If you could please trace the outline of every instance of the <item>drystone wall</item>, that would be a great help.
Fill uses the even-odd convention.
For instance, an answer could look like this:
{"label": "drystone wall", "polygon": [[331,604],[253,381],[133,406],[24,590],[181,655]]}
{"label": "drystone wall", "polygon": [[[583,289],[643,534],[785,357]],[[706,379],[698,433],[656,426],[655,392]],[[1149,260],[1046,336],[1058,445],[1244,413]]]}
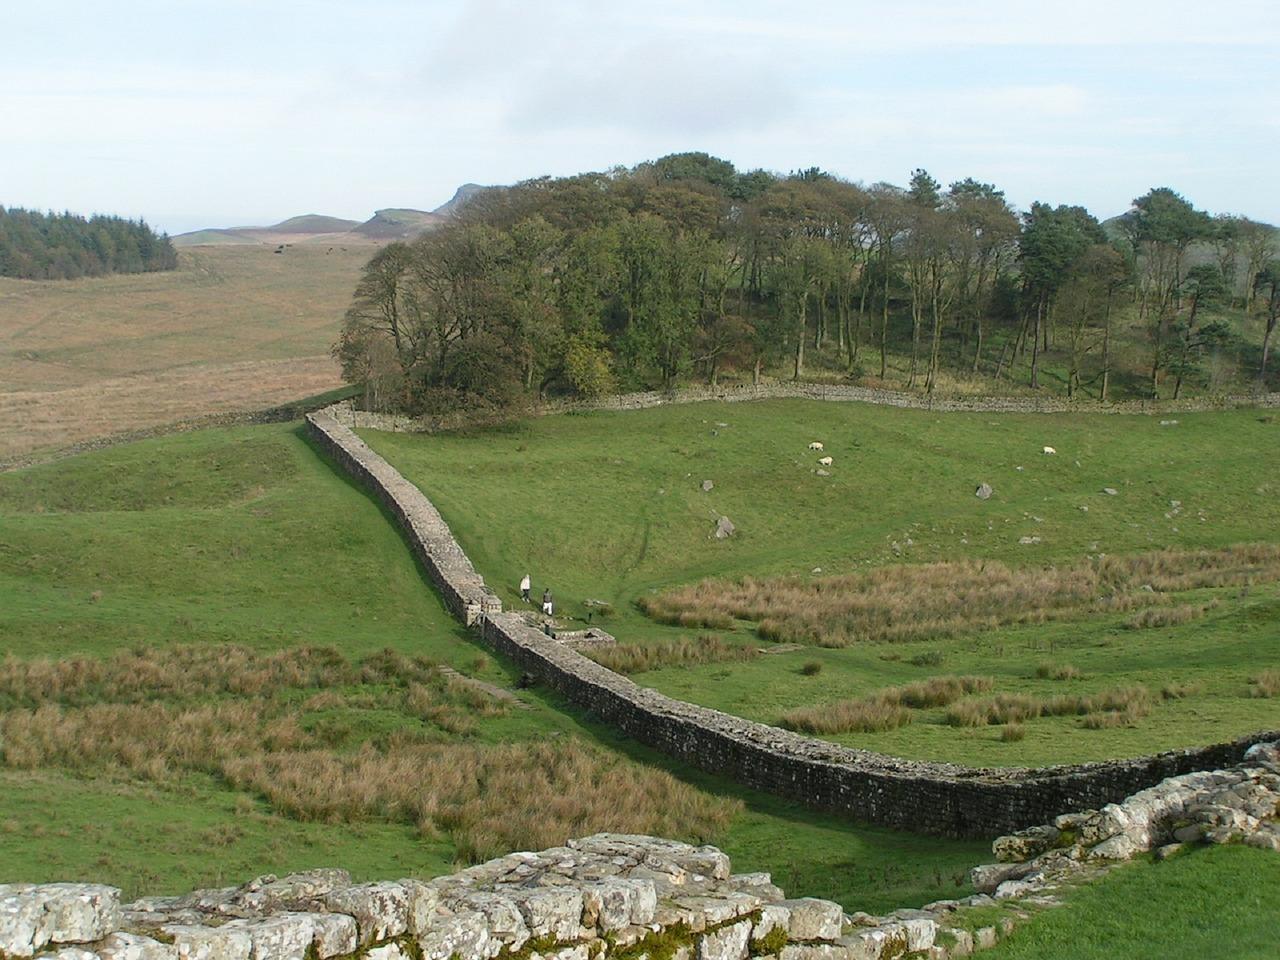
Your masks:
{"label": "drystone wall", "polygon": [[[1151,849],[1164,859],[1188,843],[1243,843],[1280,852],[1280,742],[1254,746],[1236,767],[1176,777],[1101,809],[1070,814],[993,842],[997,863],[975,867],[969,875],[976,894],[875,916],[815,898],[787,899],[768,873],[733,874],[729,858],[718,849],[644,836],[599,834],[536,853],[515,853],[430,881],[411,879],[354,884],[344,869],[319,869],[174,897],[148,897],[122,905],[118,888],[78,883],[0,885],[0,957],[53,960],[896,960],[905,956],[949,960],[992,946],[1043,907],[1057,905],[1068,887],[1096,878],[1117,864]],[[1004,903],[998,924],[979,926],[971,912]]]}
{"label": "drystone wall", "polygon": [[397,517],[411,545],[452,612],[475,629],[483,641],[571,701],[635,739],[680,760],[754,788],[875,823],[941,835],[988,836],[1048,821],[1060,813],[1104,805],[1177,774],[1226,766],[1238,761],[1253,743],[1280,738],[1280,732],[1261,733],[1232,742],[1119,761],[1041,768],[974,769],[951,764],[905,760],[825,742],[667,697],[607,669],[529,625],[521,615],[502,611],[500,602],[477,573],[428,498],[326,410],[307,416],[308,429],[317,444],[362,482]]}
{"label": "drystone wall", "polygon": [[[541,415],[604,410],[627,411],[667,405],[709,401],[732,402],[784,398],[863,403],[940,412],[1035,413],[1091,412],[1108,414],[1159,415],[1243,408],[1280,408],[1280,393],[1214,396],[1162,401],[1135,400],[1104,404],[1043,396],[947,396],[925,395],[842,384],[770,381],[757,384],[738,384],[715,387],[687,387],[668,392],[654,391],[623,394],[589,401],[570,400],[545,402],[521,413]],[[470,419],[466,414],[437,417],[415,417],[358,410],[349,401],[330,407],[330,412],[347,426],[399,432],[434,432],[466,426]]]}

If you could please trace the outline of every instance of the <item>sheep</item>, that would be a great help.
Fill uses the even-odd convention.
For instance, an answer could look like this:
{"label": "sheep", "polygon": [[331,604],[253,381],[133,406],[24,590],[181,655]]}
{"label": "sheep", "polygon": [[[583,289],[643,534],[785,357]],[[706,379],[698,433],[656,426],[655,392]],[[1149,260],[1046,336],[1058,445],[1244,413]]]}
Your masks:
{"label": "sheep", "polygon": [[1043,453],[1046,455],[1053,455],[1057,452],[1055,448],[1050,446],[1043,446]]}
{"label": "sheep", "polygon": [[823,451],[824,447],[823,443],[819,441],[814,441],[809,443],[808,449],[812,451]]}
{"label": "sheep", "polygon": [[833,458],[829,456],[824,456],[818,460],[818,463],[823,466],[830,466],[833,462]]}

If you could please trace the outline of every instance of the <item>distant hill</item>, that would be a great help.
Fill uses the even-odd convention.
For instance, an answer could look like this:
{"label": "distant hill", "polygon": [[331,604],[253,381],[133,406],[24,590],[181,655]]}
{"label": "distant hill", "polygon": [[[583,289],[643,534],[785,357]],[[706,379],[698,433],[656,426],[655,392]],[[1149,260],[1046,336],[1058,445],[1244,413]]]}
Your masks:
{"label": "distant hill", "polygon": [[314,214],[291,217],[271,227],[262,228],[264,232],[277,233],[296,233],[309,234],[332,233],[344,233],[352,230],[360,225],[359,221]]}
{"label": "distant hill", "polygon": [[408,239],[416,236],[442,222],[446,218],[438,213],[406,208],[387,208],[375,212],[374,216],[364,223],[354,227],[351,232],[367,238],[382,240]]}
{"label": "distant hill", "polygon": [[172,238],[172,243],[177,247],[204,245],[257,244],[264,242],[246,234],[228,229],[209,228],[177,235]]}

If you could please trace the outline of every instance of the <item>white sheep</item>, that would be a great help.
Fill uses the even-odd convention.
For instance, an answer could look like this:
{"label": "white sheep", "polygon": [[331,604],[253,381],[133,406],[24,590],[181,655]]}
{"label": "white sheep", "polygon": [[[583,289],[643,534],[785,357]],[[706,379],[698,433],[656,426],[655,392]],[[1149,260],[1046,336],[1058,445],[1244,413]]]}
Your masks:
{"label": "white sheep", "polygon": [[823,466],[830,466],[833,462],[833,458],[830,456],[824,456],[818,460],[818,463]]}
{"label": "white sheep", "polygon": [[808,448],[812,451],[823,451],[824,447],[823,443],[819,441],[814,441],[809,443]]}
{"label": "white sheep", "polygon": [[1053,455],[1057,452],[1055,448],[1050,446],[1043,446],[1043,453],[1046,455]]}

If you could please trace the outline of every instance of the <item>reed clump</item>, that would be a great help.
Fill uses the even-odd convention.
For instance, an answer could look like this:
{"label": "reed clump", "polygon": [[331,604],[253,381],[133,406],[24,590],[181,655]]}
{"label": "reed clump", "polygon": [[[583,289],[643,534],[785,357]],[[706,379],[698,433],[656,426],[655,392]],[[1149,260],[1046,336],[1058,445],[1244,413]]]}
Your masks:
{"label": "reed clump", "polygon": [[0,664],[0,768],[113,772],[146,781],[176,783],[193,774],[205,774],[267,801],[280,814],[307,821],[383,820],[413,824],[426,836],[448,835],[461,859],[482,860],[510,850],[554,846],[571,836],[603,830],[711,839],[742,809],[740,801],[717,798],[658,770],[602,750],[574,736],[550,742],[487,744],[468,740],[483,719],[507,712],[507,702],[427,660],[387,650],[355,663],[324,647],[262,653],[238,647],[176,647],[54,662],[7,659]]}
{"label": "reed clump", "polygon": [[623,644],[585,649],[584,653],[596,662],[618,673],[633,674],[667,667],[700,665],[711,663],[749,661],[760,655],[759,647],[751,645],[730,643],[713,634],[701,634],[696,637],[671,641]]}
{"label": "reed clump", "polygon": [[[864,641],[912,641],[936,639],[1013,624],[1037,623],[1083,616],[1096,612],[1117,613],[1167,605],[1168,593],[1280,579],[1280,544],[1241,544],[1219,549],[1155,551],[1123,557],[1107,556],[1047,567],[1011,567],[1001,562],[976,560],[890,566],[843,576],[713,579],[643,598],[639,605],[652,619],[669,624],[726,629],[739,620],[752,622],[763,639],[782,642],[804,642],[837,648]],[[1169,619],[1193,615],[1176,607]]]}

